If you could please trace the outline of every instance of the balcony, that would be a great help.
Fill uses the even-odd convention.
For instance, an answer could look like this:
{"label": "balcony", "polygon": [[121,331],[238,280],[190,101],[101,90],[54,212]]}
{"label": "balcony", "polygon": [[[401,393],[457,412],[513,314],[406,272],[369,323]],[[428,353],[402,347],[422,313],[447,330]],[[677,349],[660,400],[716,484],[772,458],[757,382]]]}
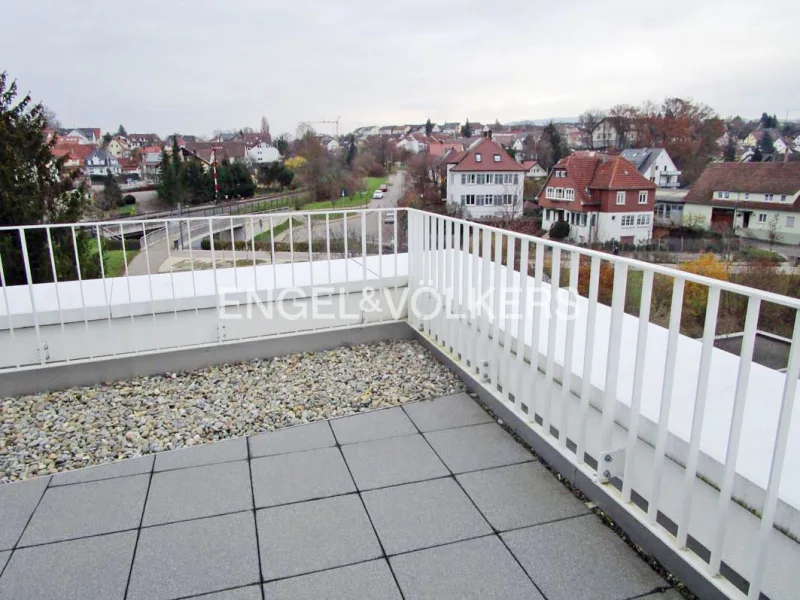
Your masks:
{"label": "balcony", "polygon": [[[252,238],[223,251],[221,238],[210,237],[207,251],[190,246],[176,261],[167,242],[140,250],[148,274],[111,277],[76,264],[74,276],[65,275],[63,240],[102,239],[99,223],[0,230],[13,243],[0,263],[0,396],[15,397],[109,381],[392,339],[413,339],[428,349],[478,400],[460,394],[267,433],[249,432],[231,439],[129,460],[0,486],[0,510],[6,534],[0,537],[0,597],[39,597],[69,588],[82,597],[183,597],[227,590],[234,597],[265,597],[294,597],[341,590],[346,597],[468,597],[637,597],[671,587],[592,513],[598,510],[699,597],[791,598],[799,584],[800,424],[793,410],[800,367],[800,322],[793,317],[792,349],[785,374],[752,362],[759,317],[766,306],[796,315],[800,301],[734,284],[416,210],[385,209],[324,213],[287,213],[289,227],[260,245]],[[734,298],[744,307],[741,356],[713,347],[723,314]],[[704,289],[702,338],[682,335],[682,314]],[[651,314],[657,295],[670,295],[668,316]],[[224,217],[233,238],[248,220]],[[172,228],[195,231],[194,219],[180,219]],[[212,235],[220,229],[213,217],[200,220]]]}

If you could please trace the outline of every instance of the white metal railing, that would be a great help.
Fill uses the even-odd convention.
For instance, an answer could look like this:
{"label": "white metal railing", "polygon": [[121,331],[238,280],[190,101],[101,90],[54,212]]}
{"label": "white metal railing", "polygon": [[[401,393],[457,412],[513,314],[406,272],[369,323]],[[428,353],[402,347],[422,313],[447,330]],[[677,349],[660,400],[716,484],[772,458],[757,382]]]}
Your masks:
{"label": "white metal railing", "polygon": [[[163,231],[184,232],[179,238],[172,234],[138,246],[152,220],[0,227],[0,370],[14,370],[73,361],[251,339],[295,331],[350,325],[389,315],[366,315],[358,311],[358,298],[347,296],[366,287],[405,287],[406,266],[406,222],[403,208],[287,212],[238,216],[158,219]],[[232,318],[229,303],[293,301],[321,294],[342,295],[340,311],[330,318],[306,319],[301,324],[260,318],[246,322]],[[128,233],[134,240],[121,244],[132,222],[141,228]]]}
{"label": "white metal railing", "polygon": [[[409,320],[534,430],[546,443],[595,481],[598,487],[730,597],[791,597],[797,590],[800,557],[798,509],[800,505],[800,419],[792,419],[800,365],[800,300],[660,266],[447,217],[413,210],[409,212],[410,284],[412,292]],[[793,330],[791,351],[785,375],[752,362],[760,309],[767,303],[785,308]],[[746,307],[741,358],[713,347],[722,297],[737,296]],[[707,292],[701,341],[680,334],[686,289],[694,299],[699,289]],[[652,324],[651,306],[656,300],[669,305],[668,325]],[[607,305],[597,298],[611,287]]]}

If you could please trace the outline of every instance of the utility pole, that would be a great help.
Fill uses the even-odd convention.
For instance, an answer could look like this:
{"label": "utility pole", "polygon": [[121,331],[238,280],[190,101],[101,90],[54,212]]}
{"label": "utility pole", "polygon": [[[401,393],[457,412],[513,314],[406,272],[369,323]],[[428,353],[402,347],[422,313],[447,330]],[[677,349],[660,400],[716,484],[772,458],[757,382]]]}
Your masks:
{"label": "utility pole", "polygon": [[215,203],[219,202],[219,188],[217,172],[216,150],[223,148],[221,147],[217,146],[212,148],[211,157],[212,165],[212,169],[214,184],[214,193]]}

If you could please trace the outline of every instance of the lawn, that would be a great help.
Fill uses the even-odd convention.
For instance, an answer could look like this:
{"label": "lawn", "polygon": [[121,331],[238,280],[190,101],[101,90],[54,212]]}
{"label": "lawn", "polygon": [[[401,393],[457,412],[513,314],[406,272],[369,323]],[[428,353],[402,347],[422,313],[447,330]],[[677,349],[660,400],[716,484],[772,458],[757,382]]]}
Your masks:
{"label": "lawn", "polygon": [[[103,266],[105,277],[119,277],[125,274],[123,251],[122,249],[114,250],[103,248],[102,254],[103,258]],[[141,250],[126,249],[127,264],[129,264]],[[94,262],[98,254],[98,248],[95,240],[91,247],[89,255]]]}
{"label": "lawn", "polygon": [[[265,231],[255,236],[255,243],[269,243],[273,235],[277,236],[287,230],[288,230],[290,221],[288,218],[285,222],[276,226],[271,230]],[[303,224],[296,219],[292,219],[293,227],[297,227]]]}
{"label": "lawn", "polygon": [[375,190],[382,184],[387,182],[387,177],[367,177],[365,180],[366,188],[364,192],[359,193],[339,199],[334,204],[331,200],[315,202],[310,203],[303,206],[303,210],[320,210],[336,208],[345,208],[360,207],[369,203]]}
{"label": "lawn", "polygon": [[132,204],[130,205],[126,205],[119,207],[118,212],[119,217],[131,216],[135,216],[137,213],[136,205]]}

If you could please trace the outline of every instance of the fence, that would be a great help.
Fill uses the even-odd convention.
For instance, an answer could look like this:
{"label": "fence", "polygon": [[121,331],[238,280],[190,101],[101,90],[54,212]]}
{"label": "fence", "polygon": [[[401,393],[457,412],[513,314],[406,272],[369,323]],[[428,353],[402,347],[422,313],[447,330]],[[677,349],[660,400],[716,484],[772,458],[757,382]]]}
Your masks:
{"label": "fence", "polygon": [[[798,300],[672,269],[433,214],[410,211],[410,286],[422,299],[408,308],[411,322],[474,377],[476,383],[507,407],[551,449],[599,485],[604,493],[696,569],[715,589],[731,597],[786,597],[796,590],[797,578],[800,493],[800,423],[791,423],[800,369]],[[765,304],[780,305],[793,314],[794,332],[786,375],[751,362],[760,311]],[[746,307],[741,359],[713,347],[721,298],[725,293],[741,297]],[[679,335],[685,300],[702,304],[704,327],[702,341]],[[668,297],[668,328],[650,323],[655,290]],[[632,291],[636,302],[631,314],[625,313]],[[561,288],[562,270],[568,270],[568,285]],[[606,293],[608,306],[599,300]]]}

